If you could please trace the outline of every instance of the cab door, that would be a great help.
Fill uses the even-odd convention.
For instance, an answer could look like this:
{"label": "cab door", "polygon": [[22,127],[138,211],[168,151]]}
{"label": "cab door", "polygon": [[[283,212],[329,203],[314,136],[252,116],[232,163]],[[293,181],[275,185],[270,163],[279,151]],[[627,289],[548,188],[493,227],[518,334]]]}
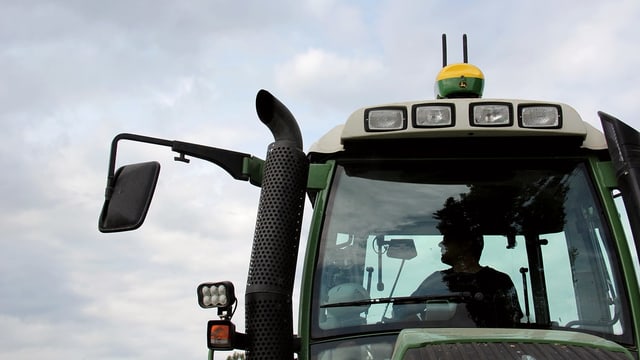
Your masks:
{"label": "cab door", "polygon": [[601,120],[611,159],[615,170],[619,188],[623,196],[624,203],[628,216],[635,244],[636,249],[640,249],[640,136],[639,132],[620,120],[610,115],[600,111],[598,114]]}

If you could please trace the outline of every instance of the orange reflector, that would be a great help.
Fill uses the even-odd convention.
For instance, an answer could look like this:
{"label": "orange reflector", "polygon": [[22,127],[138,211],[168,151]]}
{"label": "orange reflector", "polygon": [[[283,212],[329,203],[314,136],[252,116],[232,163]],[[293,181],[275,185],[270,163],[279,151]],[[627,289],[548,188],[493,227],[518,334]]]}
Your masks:
{"label": "orange reflector", "polygon": [[210,328],[210,340],[211,344],[222,345],[227,345],[229,342],[229,328],[224,325],[215,325]]}
{"label": "orange reflector", "polygon": [[207,335],[208,349],[229,350],[233,349],[233,341],[235,333],[235,327],[230,321],[224,320],[211,320],[208,322]]}

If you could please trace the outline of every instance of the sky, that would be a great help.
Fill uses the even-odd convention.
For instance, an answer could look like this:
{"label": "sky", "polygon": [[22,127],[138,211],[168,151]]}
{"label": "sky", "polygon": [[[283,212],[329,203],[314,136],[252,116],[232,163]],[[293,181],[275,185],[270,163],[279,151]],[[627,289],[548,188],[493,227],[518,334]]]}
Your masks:
{"label": "sky", "polygon": [[2,128],[0,206],[0,359],[205,359],[206,320],[217,318],[215,311],[198,308],[195,289],[202,282],[228,280],[234,282],[240,303],[233,321],[244,332],[244,293],[260,189],[233,179],[220,168],[194,158],[189,165],[174,161],[170,149],[152,145],[124,143],[119,147],[118,165],[157,159],[163,167],[146,223],[138,231],[112,234],[98,233],[97,221],[104,197],[110,142],[116,134],[125,132],[207,145],[248,153],[264,158],[272,137],[255,115],[255,94],[266,88],[287,105],[300,124],[306,149],[324,133],[345,120],[352,111],[363,106],[406,100],[433,99],[434,80],[441,67],[441,33],[449,34],[449,63],[462,61],[462,33],[469,35],[469,61],[481,68],[485,76],[485,98],[514,98],[563,102],[574,106],[584,119],[600,129],[597,111],[603,110],[640,129],[639,39],[640,4],[637,0],[497,1],[363,0],[359,1],[309,0],[293,1],[158,0],[68,1],[0,0],[0,124]]}

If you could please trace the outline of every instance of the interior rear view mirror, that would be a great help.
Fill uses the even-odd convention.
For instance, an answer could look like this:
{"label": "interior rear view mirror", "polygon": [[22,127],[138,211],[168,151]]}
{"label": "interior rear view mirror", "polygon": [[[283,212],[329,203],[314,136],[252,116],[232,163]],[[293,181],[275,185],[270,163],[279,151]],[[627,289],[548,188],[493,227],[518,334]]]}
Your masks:
{"label": "interior rear view mirror", "polygon": [[105,196],[105,200],[99,220],[99,230],[104,233],[109,232],[116,232],[132,230],[139,228],[143,223],[150,205],[158,178],[160,169],[160,164],[154,161],[123,166],[115,172],[113,179],[110,179]]}
{"label": "interior rear view mirror", "polygon": [[417,256],[417,252],[414,241],[413,239],[393,239],[388,241],[387,257],[391,258],[407,260],[412,259]]}

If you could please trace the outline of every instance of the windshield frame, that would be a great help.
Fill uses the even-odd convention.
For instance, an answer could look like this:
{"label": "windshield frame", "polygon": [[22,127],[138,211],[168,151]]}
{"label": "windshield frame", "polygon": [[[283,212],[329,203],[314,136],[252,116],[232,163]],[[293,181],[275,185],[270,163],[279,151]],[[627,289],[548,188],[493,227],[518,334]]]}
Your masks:
{"label": "windshield frame", "polygon": [[[550,164],[548,158],[532,158],[527,160],[519,159],[454,159],[404,160],[392,159],[336,160],[334,179],[331,182],[331,186],[327,193],[326,212],[323,223],[320,229],[320,240],[316,249],[318,254],[313,276],[313,292],[311,296],[310,325],[310,334],[313,339],[320,339],[337,336],[379,332],[398,331],[403,328],[410,327],[422,327],[419,322],[412,323],[408,322],[372,325],[355,325],[347,327],[331,329],[322,329],[319,325],[319,310],[322,306],[317,295],[321,289],[320,269],[325,257],[324,245],[327,237],[327,228],[331,220],[331,212],[334,206],[336,192],[334,187],[345,174],[345,167],[360,167],[364,169],[379,169],[384,172],[385,165],[392,164],[396,167],[418,168],[419,165],[430,170],[444,172],[453,168],[452,162],[460,165],[474,163],[476,169],[481,169],[490,162],[503,165],[529,163],[542,167]],[[552,159],[558,164],[568,163],[584,166],[583,172],[589,185],[592,198],[601,215],[602,222],[600,231],[604,234],[607,247],[612,274],[621,303],[622,316],[625,329],[621,335],[602,333],[585,329],[570,329],[594,334],[622,343],[632,343],[633,335],[632,326],[628,309],[628,298],[625,284],[622,280],[621,263],[615,259],[619,256],[617,247],[603,211],[603,203],[595,187],[587,158],[580,157],[568,159]],[[391,302],[411,301],[400,296]],[[538,328],[545,327],[529,325],[525,328]],[[386,301],[379,300],[374,303],[383,303]],[[558,328],[562,330],[570,330],[566,328]],[[459,174],[464,176],[464,170]],[[480,172],[478,176],[483,177]]]}

